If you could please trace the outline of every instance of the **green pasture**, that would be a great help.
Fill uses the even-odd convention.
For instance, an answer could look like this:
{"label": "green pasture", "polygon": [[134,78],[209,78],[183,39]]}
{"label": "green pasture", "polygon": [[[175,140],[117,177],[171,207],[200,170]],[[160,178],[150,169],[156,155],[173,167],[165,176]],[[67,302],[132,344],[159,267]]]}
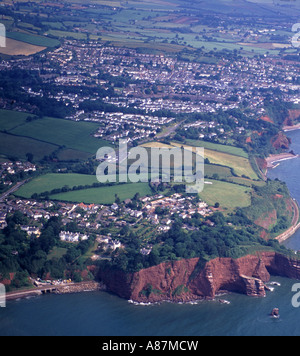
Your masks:
{"label": "green pasture", "polygon": [[59,146],[64,146],[70,149],[86,152],[94,155],[101,146],[110,146],[108,142],[93,137],[92,134],[98,127],[98,125],[94,123],[82,122],[76,122],[69,120],[59,119],[48,117],[44,117],[44,118],[26,123],[11,130],[10,133],[21,136],[27,137],[52,144]]}
{"label": "green pasture", "polygon": [[54,152],[59,148],[58,157],[61,161],[78,160],[84,160],[93,155],[95,155],[98,149],[103,146],[111,146],[109,142],[93,137],[93,133],[97,130],[98,126],[96,123],[80,122],[49,117],[45,117],[28,122],[26,120],[28,116],[34,116],[28,113],[6,110],[0,110],[0,154],[10,157],[15,157],[21,159],[25,159],[28,152],[34,154],[34,160],[40,160]]}
{"label": "green pasture", "polygon": [[151,195],[152,193],[148,183],[131,183],[129,184],[121,184],[113,186],[102,187],[98,188],[93,188],[51,195],[49,199],[78,203],[82,202],[88,204],[100,204],[109,205],[115,202],[115,195],[117,194],[121,201],[133,198],[137,192],[142,196]]}
{"label": "green pasture", "polygon": [[50,192],[51,190],[61,188],[65,186],[72,188],[75,186],[80,186],[91,185],[98,182],[95,175],[88,175],[71,173],[67,174],[55,173],[50,173],[38,177],[32,180],[26,184],[21,187],[15,194],[21,197],[29,198],[35,193],[39,194],[48,191]]}
{"label": "green pasture", "polygon": [[[133,198],[136,193],[140,193],[140,196],[151,195],[152,193],[148,183],[130,183],[126,184],[118,184],[111,186],[104,186],[96,188],[90,188],[51,195],[49,195],[50,199],[74,202],[78,202],[104,204],[112,204],[115,200],[115,194],[117,194],[121,201],[125,200],[129,198]],[[39,194],[48,191],[49,193],[54,189],[62,188],[65,186],[72,188],[75,186],[82,186],[91,185],[94,183],[98,183],[96,176],[94,175],[72,174],[49,173],[36,178],[24,185],[14,194],[24,198],[30,198],[35,193]]]}
{"label": "green pasture", "polygon": [[207,182],[211,182],[213,184],[204,184],[204,189],[199,195],[201,199],[202,199],[210,205],[213,205],[218,202],[221,208],[230,210],[239,207],[247,207],[251,205],[251,198],[249,193],[251,192],[251,188],[230,183],[226,182],[208,179]]}
{"label": "green pasture", "polygon": [[241,148],[233,146],[228,145],[224,145],[200,140],[196,140],[188,139],[187,141],[186,139],[186,144],[190,144],[192,146],[199,147],[203,147],[206,149],[208,149],[226,153],[246,158],[248,158],[248,154]]}
{"label": "green pasture", "polygon": [[26,153],[32,153],[34,157],[34,160],[39,160],[43,159],[45,155],[49,155],[55,151],[58,147],[50,143],[42,142],[29,138],[16,136],[1,132],[0,133],[0,154],[5,156],[9,158],[9,157],[13,157],[19,159],[26,159]]}
{"label": "green pasture", "polygon": [[18,126],[26,123],[26,118],[29,116],[34,116],[24,112],[20,112],[9,110],[0,109],[0,131],[8,131]]}
{"label": "green pasture", "polygon": [[7,37],[16,40],[34,45],[45,47],[55,47],[59,45],[61,43],[56,39],[50,38],[43,36],[34,35],[22,32],[7,32]]}
{"label": "green pasture", "polygon": [[212,178],[214,175],[218,175],[219,179],[225,179],[233,176],[232,175],[230,168],[216,165],[206,164],[204,166],[204,176]]}
{"label": "green pasture", "polygon": [[221,152],[213,151],[214,150],[205,149],[205,153],[204,154],[205,158],[208,158],[211,163],[218,164],[232,168],[235,174],[239,176],[243,176],[247,177],[251,179],[258,179],[258,178],[251,165],[248,159],[241,157]]}
{"label": "green pasture", "polygon": [[[234,172],[235,175],[240,176],[244,176],[254,180],[258,179],[258,178],[251,165],[248,159],[244,157],[239,156],[227,153],[205,148],[204,155],[205,158],[209,159],[210,163],[219,165],[231,168]],[[183,146],[187,149],[191,149],[193,145],[184,145],[173,142],[172,145],[175,146]]]}

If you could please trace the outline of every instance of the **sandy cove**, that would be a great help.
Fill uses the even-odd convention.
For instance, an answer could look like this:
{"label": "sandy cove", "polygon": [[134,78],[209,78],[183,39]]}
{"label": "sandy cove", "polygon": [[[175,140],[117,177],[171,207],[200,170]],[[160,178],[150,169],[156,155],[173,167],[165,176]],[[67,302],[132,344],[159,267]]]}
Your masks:
{"label": "sandy cove", "polygon": [[292,126],[285,126],[283,127],[283,131],[286,132],[298,130],[300,129],[300,123]]}
{"label": "sandy cove", "polygon": [[299,156],[298,154],[288,153],[283,153],[279,154],[276,154],[268,156],[265,160],[267,163],[267,168],[274,168],[274,163],[287,160],[292,159],[298,158]]}

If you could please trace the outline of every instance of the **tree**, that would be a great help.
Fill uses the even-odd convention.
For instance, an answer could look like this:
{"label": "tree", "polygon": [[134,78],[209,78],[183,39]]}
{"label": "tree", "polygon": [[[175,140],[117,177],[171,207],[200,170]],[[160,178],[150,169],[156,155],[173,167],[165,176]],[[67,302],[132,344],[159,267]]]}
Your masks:
{"label": "tree", "polygon": [[31,152],[27,152],[29,153],[26,153],[26,157],[29,162],[32,163],[33,161],[34,156]]}
{"label": "tree", "polygon": [[28,223],[29,220],[27,216],[25,215],[20,211],[16,210],[11,218],[12,221],[16,224],[24,225]]}
{"label": "tree", "polygon": [[115,194],[115,202],[116,204],[120,204],[121,202],[121,201],[117,194]]}
{"label": "tree", "polygon": [[25,271],[20,271],[16,273],[13,280],[12,281],[12,285],[17,288],[18,288],[29,285],[28,273]]}

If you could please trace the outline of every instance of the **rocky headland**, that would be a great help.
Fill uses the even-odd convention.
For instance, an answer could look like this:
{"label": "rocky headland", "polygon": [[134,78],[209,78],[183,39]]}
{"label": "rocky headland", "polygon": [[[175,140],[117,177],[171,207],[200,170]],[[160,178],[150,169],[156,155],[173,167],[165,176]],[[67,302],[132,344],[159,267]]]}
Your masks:
{"label": "rocky headland", "polygon": [[242,293],[251,296],[264,297],[268,288],[265,284],[269,281],[271,275],[278,275],[300,280],[300,261],[294,260],[275,252],[261,252],[235,259],[231,258],[215,258],[203,264],[199,258],[185,259],[177,261],[167,262],[133,273],[126,273],[115,270],[108,269],[99,271],[99,278],[106,286],[108,291],[112,292],[123,298],[141,303],[152,303],[164,301],[181,302],[185,302],[202,299],[213,299],[218,294],[225,291]]}

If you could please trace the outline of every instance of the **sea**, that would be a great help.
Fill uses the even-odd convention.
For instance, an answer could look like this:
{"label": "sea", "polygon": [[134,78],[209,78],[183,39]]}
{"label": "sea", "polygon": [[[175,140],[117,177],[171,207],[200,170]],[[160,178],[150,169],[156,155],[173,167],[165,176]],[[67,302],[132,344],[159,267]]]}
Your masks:
{"label": "sea", "polygon": [[[6,302],[6,307],[0,308],[0,336],[138,336],[146,336],[150,337],[163,336],[300,336],[300,308],[296,307],[292,300],[297,297],[292,288],[298,281],[272,275],[271,281],[277,282],[273,291],[268,291],[265,298],[251,297],[234,293],[229,293],[220,297],[230,303],[221,303],[217,297],[215,301],[202,301],[191,304],[176,304],[167,302],[149,305],[137,305],[106,292],[88,292],[60,295],[51,294]],[[286,182],[293,197],[300,202],[300,159],[294,159],[281,162],[278,167],[269,171],[268,176],[272,179],[278,178]],[[287,133],[292,140],[291,149],[300,154],[300,130]],[[294,250],[300,250],[300,229],[296,234],[284,243],[288,247]],[[276,319],[270,317],[270,313],[274,307],[279,308],[280,318]]]}

